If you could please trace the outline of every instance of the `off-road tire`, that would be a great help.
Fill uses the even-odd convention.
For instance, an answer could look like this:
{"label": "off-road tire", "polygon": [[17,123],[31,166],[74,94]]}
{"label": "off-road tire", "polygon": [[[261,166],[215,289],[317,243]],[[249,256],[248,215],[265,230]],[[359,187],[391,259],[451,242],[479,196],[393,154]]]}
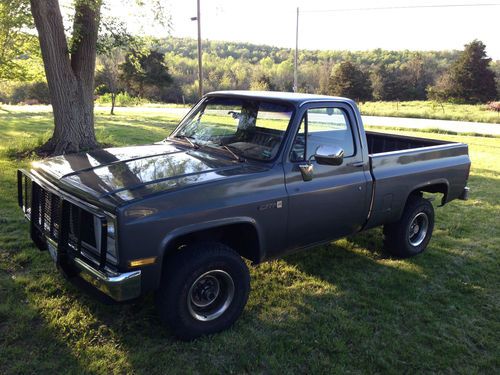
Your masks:
{"label": "off-road tire", "polygon": [[[434,209],[432,205],[428,200],[416,195],[411,195],[408,200],[401,218],[398,222],[384,225],[384,247],[386,251],[395,256],[403,258],[414,256],[425,250],[431,238],[434,225]],[[421,230],[426,226],[425,233]],[[421,231],[422,232],[415,232],[415,228]],[[420,227],[417,223],[421,223]]]}
{"label": "off-road tire", "polygon": [[[160,318],[170,329],[175,336],[182,340],[191,340],[201,336],[215,333],[227,329],[238,319],[245,307],[250,291],[250,277],[248,268],[240,256],[225,244],[211,242],[193,244],[179,250],[165,259],[162,275],[161,285],[155,296],[156,304]],[[218,296],[206,307],[199,307],[195,302],[201,303],[201,296],[207,283],[206,278],[210,282],[218,284],[220,288],[209,293],[205,303],[211,298]],[[199,309],[209,308],[213,303],[215,314],[204,316],[205,312],[199,313]],[[224,290],[229,296],[232,284],[232,300],[223,304]],[[218,311],[216,304],[218,298],[221,307]],[[211,320],[201,321],[208,316],[212,316]],[[221,314],[222,307],[229,304]],[[202,292],[198,293],[193,292],[193,288]]]}

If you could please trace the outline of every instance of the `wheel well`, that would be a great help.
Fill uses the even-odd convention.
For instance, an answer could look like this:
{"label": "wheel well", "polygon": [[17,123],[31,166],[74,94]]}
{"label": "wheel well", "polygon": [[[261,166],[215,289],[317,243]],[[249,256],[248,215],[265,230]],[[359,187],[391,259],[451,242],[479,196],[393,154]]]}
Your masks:
{"label": "wheel well", "polygon": [[423,191],[424,192],[433,193],[439,193],[443,194],[442,201],[442,205],[446,204],[446,200],[448,192],[448,187],[446,183],[435,183],[437,184],[433,184],[420,187],[416,189],[409,194],[409,197],[415,195],[422,196]]}
{"label": "wheel well", "polygon": [[174,251],[179,250],[183,247],[196,242],[202,242],[206,241],[222,243],[230,247],[241,256],[255,263],[260,263],[260,248],[258,234],[256,229],[252,224],[246,223],[236,223],[202,230],[182,235],[176,238],[169,243],[165,251],[165,255],[171,254]]}

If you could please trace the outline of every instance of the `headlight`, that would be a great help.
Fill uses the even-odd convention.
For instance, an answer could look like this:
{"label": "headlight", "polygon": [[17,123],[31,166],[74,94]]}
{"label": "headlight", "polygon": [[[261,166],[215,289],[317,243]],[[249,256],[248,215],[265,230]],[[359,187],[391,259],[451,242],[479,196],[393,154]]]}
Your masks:
{"label": "headlight", "polygon": [[109,259],[112,263],[116,263],[117,261],[116,237],[116,224],[114,220],[114,219],[108,217],[107,220],[107,243],[108,259],[111,255],[111,259]]}
{"label": "headlight", "polygon": [[107,225],[107,229],[108,237],[115,238],[115,223],[113,220],[113,219],[108,218],[107,221],[108,219]]}
{"label": "headlight", "polygon": [[[106,217],[107,231],[106,235],[107,239],[107,260],[113,264],[117,263],[116,235],[116,226],[115,219],[109,216]],[[101,245],[102,222],[97,216],[94,216],[94,229],[96,249],[98,250],[101,249],[102,243]]]}

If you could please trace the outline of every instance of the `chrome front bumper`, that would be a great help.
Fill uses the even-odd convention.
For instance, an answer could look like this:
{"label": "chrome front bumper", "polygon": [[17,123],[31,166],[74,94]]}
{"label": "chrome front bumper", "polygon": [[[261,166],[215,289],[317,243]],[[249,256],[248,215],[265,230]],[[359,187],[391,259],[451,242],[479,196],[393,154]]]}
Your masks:
{"label": "chrome front bumper", "polygon": [[123,273],[116,273],[109,271],[102,271],[95,268],[78,258],[74,258],[74,264],[80,272],[80,276],[99,290],[113,299],[117,301],[123,301],[137,298],[141,293],[141,271],[139,270]]}
{"label": "chrome front bumper", "polygon": [[[107,241],[105,235],[101,235],[101,246],[95,250],[99,253],[97,260],[87,259],[85,252],[81,245],[83,241],[78,233],[75,246],[69,255],[68,237],[67,233],[70,219],[68,211],[69,204],[80,211],[87,211],[99,219],[103,229],[107,224],[107,220],[100,217],[105,214],[100,210],[65,193],[41,177],[22,170],[18,170],[18,202],[30,224],[31,237],[35,242],[36,246],[42,250],[48,249],[56,265],[61,268],[63,272],[70,276],[77,274],[96,288],[116,301],[124,301],[139,297],[141,293],[141,270],[122,273],[115,272],[107,267]],[[47,207],[47,202],[50,202],[50,215],[44,215],[43,210],[38,217],[33,218],[34,208],[41,207]],[[45,195],[43,202],[39,196],[35,197],[35,184],[40,195],[42,191]],[[58,249],[60,243],[64,244],[63,249]],[[28,190],[28,179],[31,185]],[[59,203],[53,208],[55,202]],[[100,233],[105,233],[104,228]],[[66,232],[63,226],[66,225]],[[57,228],[57,237],[55,234]]]}
{"label": "chrome front bumper", "polygon": [[69,266],[76,269],[79,276],[97,289],[118,302],[129,300],[139,297],[141,293],[141,270],[137,270],[123,273],[114,272],[106,268],[104,270],[97,268],[80,258],[76,257],[65,257],[65,261],[60,261],[58,254],[57,244],[46,236],[47,246],[50,254],[57,266],[61,268],[63,272]]}

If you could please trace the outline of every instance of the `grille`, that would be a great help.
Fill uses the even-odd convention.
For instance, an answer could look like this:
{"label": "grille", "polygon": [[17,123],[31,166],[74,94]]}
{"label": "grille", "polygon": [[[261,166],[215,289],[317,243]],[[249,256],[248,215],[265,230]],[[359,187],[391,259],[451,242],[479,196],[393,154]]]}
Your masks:
{"label": "grille", "polygon": [[27,219],[31,222],[32,227],[31,231],[33,240],[46,237],[58,244],[59,251],[66,252],[71,252],[91,259],[102,267],[105,267],[107,246],[106,229],[106,221],[105,217],[99,217],[81,207],[62,198],[58,195],[49,191],[30,179],[27,175],[19,170],[18,177],[18,199]]}
{"label": "grille", "polygon": [[48,237],[57,242],[60,236],[61,214],[61,201],[60,197],[43,189],[37,183],[33,183],[33,193],[35,197],[34,202],[36,203],[36,207],[31,206],[31,212],[33,215],[32,220],[39,231],[43,233]]}

